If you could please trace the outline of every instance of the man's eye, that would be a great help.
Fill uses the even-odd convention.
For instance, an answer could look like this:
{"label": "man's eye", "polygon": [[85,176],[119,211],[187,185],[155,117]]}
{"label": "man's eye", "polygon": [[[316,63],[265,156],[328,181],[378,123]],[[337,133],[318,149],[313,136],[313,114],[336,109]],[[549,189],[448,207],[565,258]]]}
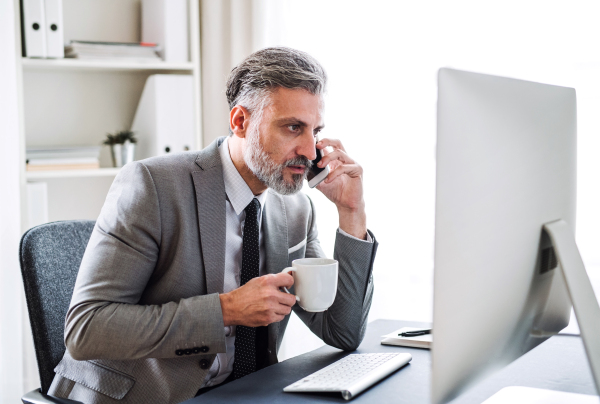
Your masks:
{"label": "man's eye", "polygon": [[296,131],[300,130],[300,125],[289,125],[288,128],[293,132],[298,132]]}

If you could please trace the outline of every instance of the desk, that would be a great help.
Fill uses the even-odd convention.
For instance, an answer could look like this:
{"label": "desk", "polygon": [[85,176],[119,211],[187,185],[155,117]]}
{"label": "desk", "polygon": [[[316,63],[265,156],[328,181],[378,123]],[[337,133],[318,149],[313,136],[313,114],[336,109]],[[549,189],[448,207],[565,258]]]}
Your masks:
{"label": "desk", "polygon": [[[586,394],[596,394],[581,338],[571,336],[555,336],[534,349],[499,372],[489,377],[452,402],[452,404],[479,404],[504,387],[514,385],[534,387]],[[206,393],[196,398],[186,401],[187,404],[224,403],[270,403],[345,403],[340,393],[315,394],[311,393],[284,393],[282,388],[350,354],[328,346],[313,351],[290,359],[269,367]],[[410,348],[384,346],[380,344],[380,336],[405,326],[423,327],[428,324],[402,321],[377,320],[368,324],[366,336],[356,353],[397,352],[410,352],[413,357],[412,362],[349,402],[354,403],[397,403],[430,404],[430,396],[431,355],[429,350]]]}

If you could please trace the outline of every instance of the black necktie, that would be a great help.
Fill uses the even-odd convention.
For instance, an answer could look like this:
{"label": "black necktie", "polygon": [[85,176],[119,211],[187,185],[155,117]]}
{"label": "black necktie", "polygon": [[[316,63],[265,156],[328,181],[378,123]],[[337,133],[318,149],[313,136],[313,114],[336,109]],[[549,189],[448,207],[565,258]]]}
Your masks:
{"label": "black necktie", "polygon": [[[266,366],[268,358],[267,351],[268,340],[267,327],[250,327],[237,325],[236,329],[234,362],[233,371],[231,376],[232,380],[238,379]],[[259,211],[260,205],[258,200],[255,197],[245,209],[246,214],[243,233],[241,284],[242,286],[252,279],[259,276],[259,231],[257,217]]]}

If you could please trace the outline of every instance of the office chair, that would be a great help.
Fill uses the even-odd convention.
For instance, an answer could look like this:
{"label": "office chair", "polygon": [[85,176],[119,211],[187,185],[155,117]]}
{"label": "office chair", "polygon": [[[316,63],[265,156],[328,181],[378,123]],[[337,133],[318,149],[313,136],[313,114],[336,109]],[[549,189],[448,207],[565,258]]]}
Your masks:
{"label": "office chair", "polygon": [[45,224],[29,229],[21,238],[19,254],[27,304],[41,383],[41,388],[25,394],[22,398],[23,403],[36,404],[46,403],[81,404],[81,402],[53,397],[46,395],[54,377],[54,369],[63,357],[65,351],[64,338],[64,321],[70,302],[80,264],[94,226],[95,221],[63,221]]}

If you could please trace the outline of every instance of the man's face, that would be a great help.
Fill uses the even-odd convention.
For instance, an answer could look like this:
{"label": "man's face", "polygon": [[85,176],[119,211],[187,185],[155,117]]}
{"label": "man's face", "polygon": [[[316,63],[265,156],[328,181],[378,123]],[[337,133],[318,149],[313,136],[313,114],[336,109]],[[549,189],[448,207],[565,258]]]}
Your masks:
{"label": "man's face", "polygon": [[323,103],[322,97],[301,89],[294,89],[278,88],[270,96],[269,105],[264,109],[261,122],[251,122],[246,137],[246,146],[244,150],[244,160],[252,172],[266,185],[281,194],[292,194],[300,190],[311,164],[311,160],[316,158],[315,142],[317,134],[323,127],[322,111]]}

